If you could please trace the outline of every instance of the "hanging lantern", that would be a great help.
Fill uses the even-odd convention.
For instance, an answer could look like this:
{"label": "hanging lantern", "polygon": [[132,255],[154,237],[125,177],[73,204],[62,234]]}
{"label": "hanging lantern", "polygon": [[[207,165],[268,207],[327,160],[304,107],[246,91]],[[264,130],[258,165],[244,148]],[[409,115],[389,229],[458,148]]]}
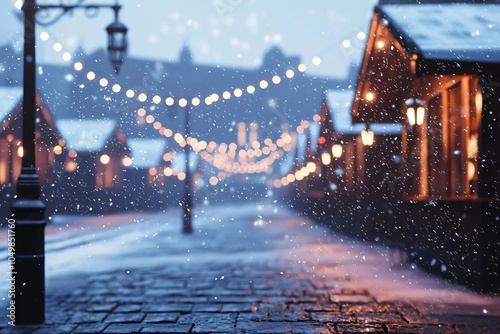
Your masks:
{"label": "hanging lantern", "polygon": [[336,158],[340,158],[342,156],[343,150],[342,145],[338,144],[334,144],[332,147],[332,156]]}
{"label": "hanging lantern", "polygon": [[331,164],[331,155],[327,152],[323,152],[321,155],[321,160],[323,164],[323,165],[327,166]]}
{"label": "hanging lantern", "polygon": [[363,145],[368,146],[369,146],[373,145],[374,141],[374,132],[368,128],[369,129],[362,130],[361,133],[361,137]]}
{"label": "hanging lantern", "polygon": [[405,103],[407,107],[406,114],[407,112],[408,121],[411,126],[415,125],[422,125],[424,121],[425,115],[425,109],[421,100],[415,98],[411,98],[407,100],[406,99]]}
{"label": "hanging lantern", "polygon": [[125,25],[118,21],[118,14],[119,6],[114,6],[113,8],[115,11],[115,21],[109,25],[108,25],[106,29],[108,34],[108,51],[110,56],[110,60],[113,66],[116,73],[119,73],[120,68],[125,56],[127,48],[127,44],[126,35],[128,30]]}

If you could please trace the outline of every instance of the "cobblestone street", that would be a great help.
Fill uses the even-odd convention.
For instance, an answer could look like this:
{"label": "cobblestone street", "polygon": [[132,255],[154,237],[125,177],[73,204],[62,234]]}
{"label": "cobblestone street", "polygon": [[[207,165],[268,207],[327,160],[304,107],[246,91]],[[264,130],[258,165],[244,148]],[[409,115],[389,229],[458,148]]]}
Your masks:
{"label": "cobblestone street", "polygon": [[[0,325],[1,333],[269,333],[500,333],[500,308],[498,297],[478,295],[435,277],[431,277],[407,264],[390,263],[386,249],[345,238],[288,211],[270,206],[254,212],[253,205],[221,214],[215,208],[197,213],[195,234],[183,237],[179,231],[158,230],[155,237],[129,246],[120,238],[115,244],[124,246],[112,254],[94,255],[90,261],[75,263],[77,270],[51,274],[47,279],[46,308],[46,321],[44,325],[11,327],[4,320]],[[161,226],[153,220],[140,222],[144,233],[150,225]],[[48,266],[59,254],[48,254]],[[123,235],[133,233],[124,228]],[[6,319],[4,306],[1,318]]]}

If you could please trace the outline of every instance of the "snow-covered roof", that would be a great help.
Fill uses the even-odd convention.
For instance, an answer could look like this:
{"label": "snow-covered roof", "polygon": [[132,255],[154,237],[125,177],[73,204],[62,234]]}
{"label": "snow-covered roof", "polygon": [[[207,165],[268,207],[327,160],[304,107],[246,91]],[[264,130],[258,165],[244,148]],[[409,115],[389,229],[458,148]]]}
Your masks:
{"label": "snow-covered roof", "polygon": [[306,160],[307,146],[307,135],[304,133],[302,133],[297,136],[296,155],[297,161],[300,165],[302,163]]}
{"label": "snow-covered roof", "polygon": [[372,123],[371,125],[370,123],[370,128],[374,133],[376,135],[400,135],[402,132],[402,128],[403,130],[402,124],[398,123]]}
{"label": "snow-covered roof", "polygon": [[82,120],[59,120],[55,122],[69,149],[73,149],[79,152],[96,152],[102,150],[116,128],[116,121],[108,119]]}
{"label": "snow-covered roof", "polygon": [[292,151],[287,152],[285,156],[278,165],[279,165],[279,172],[281,176],[284,176],[291,172],[293,168],[295,161],[295,150],[290,150]]}
{"label": "snow-covered roof", "polygon": [[326,92],[327,103],[335,132],[342,134],[358,134],[366,128],[365,124],[352,124],[351,108],[355,93],[353,89],[348,90],[346,89],[339,89],[337,90],[330,90]]}
{"label": "snow-covered roof", "polygon": [[312,152],[316,152],[318,141],[321,131],[321,127],[319,123],[315,122],[311,122],[309,128],[310,140],[310,144]]}
{"label": "snow-covered roof", "polygon": [[[180,171],[185,171],[186,157],[185,153],[182,150],[181,152],[177,152],[172,160],[172,164],[171,167]],[[190,172],[194,172],[197,170],[199,158],[200,158],[199,154],[198,154],[194,152],[190,152],[189,156],[190,160]]]}
{"label": "snow-covered roof", "polygon": [[126,141],[131,151],[132,156],[131,157],[133,162],[132,165],[133,167],[142,168],[147,168],[156,167],[159,165],[167,146],[166,140],[158,139],[136,138],[130,138],[126,140]]}
{"label": "snow-covered roof", "polygon": [[444,59],[454,61],[489,62],[500,62],[500,4],[447,3],[439,4],[391,5],[383,5],[379,7],[385,15],[384,24],[388,24],[393,34],[414,45],[426,59]]}
{"label": "snow-covered roof", "polygon": [[13,110],[16,105],[20,102],[23,95],[23,91],[22,87],[0,87],[0,121],[3,121]]}

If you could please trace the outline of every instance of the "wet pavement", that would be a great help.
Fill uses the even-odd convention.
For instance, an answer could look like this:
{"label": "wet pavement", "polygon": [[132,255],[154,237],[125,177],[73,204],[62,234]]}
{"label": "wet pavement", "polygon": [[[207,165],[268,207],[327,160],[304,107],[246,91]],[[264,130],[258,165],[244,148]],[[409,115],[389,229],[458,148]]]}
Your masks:
{"label": "wet pavement", "polygon": [[500,297],[492,295],[482,295],[429,274],[402,260],[401,253],[375,244],[367,244],[334,233],[330,230],[273,203],[215,207],[199,207],[195,211],[193,235],[181,235],[180,209],[171,209],[164,213],[144,215],[140,218],[124,215],[118,216],[121,224],[109,225],[117,216],[97,218],[79,228],[85,231],[85,237],[56,233],[69,225],[62,221],[47,227],[47,263],[46,322],[42,325],[12,327],[5,321],[7,300],[0,300],[2,307],[0,333],[285,333],[500,333]]}

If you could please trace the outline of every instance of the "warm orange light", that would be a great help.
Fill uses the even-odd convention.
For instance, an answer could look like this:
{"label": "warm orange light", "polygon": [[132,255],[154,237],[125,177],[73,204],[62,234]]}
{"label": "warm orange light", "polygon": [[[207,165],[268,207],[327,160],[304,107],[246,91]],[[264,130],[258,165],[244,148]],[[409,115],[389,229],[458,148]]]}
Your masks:
{"label": "warm orange light", "polygon": [[124,157],[122,160],[122,162],[123,166],[127,167],[132,165],[132,159],[129,157]]}
{"label": "warm orange light", "polygon": [[331,161],[331,155],[327,152],[325,152],[321,154],[321,160],[323,164],[323,165],[327,166],[330,165]]}
{"label": "warm orange light", "polygon": [[417,108],[416,113],[416,124],[418,125],[422,125],[424,122],[425,108],[421,106]]}
{"label": "warm orange light", "polygon": [[343,150],[342,145],[338,144],[336,144],[332,146],[332,156],[336,158],[340,158],[342,156]]}
{"label": "warm orange light", "polygon": [[187,106],[188,105],[188,101],[184,98],[181,98],[178,102],[179,106],[183,108]]}
{"label": "warm orange light", "polygon": [[468,147],[468,157],[469,159],[473,159],[477,158],[478,154],[478,134],[474,134],[469,138]]}
{"label": "warm orange light", "polygon": [[53,149],[54,154],[58,155],[62,154],[62,147],[60,145],[56,145]]}
{"label": "warm orange light", "polygon": [[405,103],[407,107],[406,114],[407,112],[408,123],[412,126],[416,124],[417,125],[421,125],[424,123],[425,115],[425,108],[422,101],[418,99],[414,98],[411,98],[407,100],[406,99]]}
{"label": "warm orange light", "polygon": [[316,171],[316,164],[313,162],[308,162],[306,166],[308,171],[310,172],[308,173],[312,173]]}
{"label": "warm orange light", "polygon": [[66,161],[65,170],[68,172],[73,172],[77,169],[77,165],[75,161],[68,161],[67,163]]}
{"label": "warm orange light", "polygon": [[483,100],[482,93],[479,89],[479,91],[477,91],[475,96],[476,112],[479,113],[482,111],[483,105]]}
{"label": "warm orange light", "polygon": [[413,126],[414,125],[416,124],[415,109],[413,107],[409,107],[408,109],[407,107],[407,116],[409,124]]}
{"label": "warm orange light", "polygon": [[475,171],[476,169],[474,163],[472,161],[468,161],[467,164],[467,177],[468,181],[471,181],[475,179]]}
{"label": "warm orange light", "polygon": [[369,102],[373,101],[375,98],[375,94],[372,92],[367,92],[365,96],[365,99]]}
{"label": "warm orange light", "polygon": [[143,108],[139,108],[137,111],[137,115],[141,117],[145,116],[146,114],[146,110]]}
{"label": "warm orange light", "polygon": [[110,159],[109,155],[105,154],[103,154],[100,158],[100,162],[105,165],[109,163],[111,159]]}
{"label": "warm orange light", "polygon": [[318,143],[321,145],[325,144],[326,142],[326,138],[322,136],[321,135],[318,139]]}
{"label": "warm orange light", "polygon": [[363,130],[361,133],[361,136],[363,145],[368,146],[369,146],[373,145],[374,141],[374,132],[368,129],[367,130]]}
{"label": "warm orange light", "polygon": [[165,169],[164,167],[163,174],[168,177],[173,175],[173,171],[172,168],[168,167],[166,167]]}
{"label": "warm orange light", "polygon": [[214,186],[217,185],[217,184],[219,181],[217,177],[213,176],[211,177],[210,177],[209,181],[210,185]]}
{"label": "warm orange light", "polygon": [[72,159],[76,158],[77,154],[78,153],[74,150],[70,150],[68,153],[68,157]]}

